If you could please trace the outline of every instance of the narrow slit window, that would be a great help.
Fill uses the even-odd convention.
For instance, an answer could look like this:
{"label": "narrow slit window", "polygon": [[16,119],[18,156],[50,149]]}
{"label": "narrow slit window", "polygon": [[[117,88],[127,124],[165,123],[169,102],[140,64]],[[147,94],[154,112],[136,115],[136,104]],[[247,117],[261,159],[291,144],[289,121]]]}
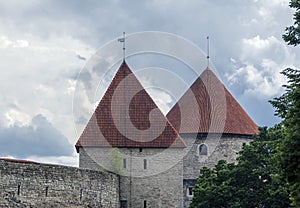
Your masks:
{"label": "narrow slit window", "polygon": [[80,189],[80,201],[82,201],[83,191],[83,189]]}
{"label": "narrow slit window", "polygon": [[126,169],[126,159],[124,157],[123,162],[123,168]]}
{"label": "narrow slit window", "polygon": [[144,161],[144,166],[143,164],[145,170],[146,168],[147,170],[147,160],[146,159],[142,160]]}
{"label": "narrow slit window", "polygon": [[45,193],[46,198],[48,195],[48,186],[46,186]]}
{"label": "narrow slit window", "polygon": [[148,201],[144,200],[144,208],[147,208],[147,202]]}
{"label": "narrow slit window", "polygon": [[20,195],[20,190],[21,186],[22,185],[18,184],[17,189],[17,195]]}

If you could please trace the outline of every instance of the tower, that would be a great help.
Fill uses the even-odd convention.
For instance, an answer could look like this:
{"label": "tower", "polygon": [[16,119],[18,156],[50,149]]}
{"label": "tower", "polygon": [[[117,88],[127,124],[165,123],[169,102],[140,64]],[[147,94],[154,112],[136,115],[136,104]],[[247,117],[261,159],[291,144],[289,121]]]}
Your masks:
{"label": "tower", "polygon": [[219,160],[223,159],[229,162],[236,162],[237,152],[241,149],[243,145],[251,141],[252,135],[258,133],[258,127],[245,111],[216,76],[211,69],[207,68],[195,81],[183,96],[179,100],[169,112],[167,116],[170,122],[179,133],[187,145],[184,151],[183,166],[183,193],[184,207],[188,207],[192,199],[192,189],[195,185],[198,176],[202,167],[213,167]]}
{"label": "tower", "polygon": [[[158,108],[152,99],[142,86],[124,60],[121,65],[83,132],[75,145],[76,149],[79,154],[79,166],[83,168],[112,171],[116,168],[120,177],[120,201],[121,207],[182,207],[182,171],[183,167],[182,162],[182,150],[186,145],[173,127]],[[116,163],[119,167],[112,167],[112,158],[116,147],[118,150],[118,157],[120,161]]]}

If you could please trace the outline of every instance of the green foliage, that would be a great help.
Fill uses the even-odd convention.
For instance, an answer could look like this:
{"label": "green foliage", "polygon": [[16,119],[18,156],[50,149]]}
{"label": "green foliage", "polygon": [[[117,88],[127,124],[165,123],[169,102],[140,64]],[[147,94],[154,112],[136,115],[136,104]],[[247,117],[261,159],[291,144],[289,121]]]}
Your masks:
{"label": "green foliage", "polygon": [[278,139],[283,134],[282,125],[278,125],[271,129],[263,128],[260,129],[260,133],[249,145],[245,145],[239,154],[238,162],[237,164],[220,161],[218,163],[213,169],[203,168],[194,189],[194,197],[190,208],[215,207],[225,207],[236,208],[241,207],[245,208],[260,207],[271,207],[275,208],[288,207],[290,203],[288,196],[287,184],[278,178],[278,171],[274,165],[274,156],[277,152],[276,148]]}
{"label": "green foliage", "polygon": [[115,147],[115,149],[114,147],[111,153],[110,168],[110,170],[113,172],[117,174],[121,174],[124,173],[124,169],[122,165],[123,159],[122,155],[119,150],[119,149]]}
{"label": "green foliage", "polygon": [[290,196],[293,202],[296,207],[300,207],[300,140],[300,71],[288,68],[282,72],[288,79],[288,84],[283,86],[286,88],[286,92],[281,96],[269,102],[276,108],[276,114],[282,118],[283,118],[284,131],[284,135],[278,144],[278,153],[276,156],[277,161],[277,165],[280,171],[280,175],[282,179],[288,182],[290,186]]}
{"label": "green foliage", "polygon": [[300,44],[300,1],[298,0],[291,0],[290,3],[290,7],[296,9],[295,13],[294,14],[294,23],[293,25],[286,28],[286,32],[283,36],[283,39],[290,45],[296,46]]}
{"label": "green foliage", "polygon": [[[194,189],[194,196],[191,208],[212,207],[226,207],[234,208],[241,207],[246,208],[255,207],[259,208],[266,207],[278,208],[295,206],[300,208],[300,71],[288,68],[281,72],[288,78],[288,84],[284,85],[286,92],[281,96],[269,102],[276,108],[276,114],[283,119],[282,123],[277,125],[270,129],[264,128],[260,128],[260,133],[249,145],[245,145],[239,154],[238,164],[228,164],[224,161],[220,161],[213,169],[203,168]],[[283,39],[290,45],[296,46],[300,44],[300,0],[290,0],[290,7],[296,9],[294,16],[294,24],[286,29]]]}
{"label": "green foliage", "polygon": [[[278,162],[278,166],[282,171],[280,175],[285,180],[289,183],[289,188],[291,192],[290,196],[293,203],[296,207],[300,207],[300,166],[299,162],[300,156],[300,86],[300,72],[296,70],[291,69],[287,69],[282,72],[289,80],[288,85],[285,85],[286,91],[283,95],[278,98],[275,98],[271,103],[276,109],[277,114],[284,119],[285,131],[284,137],[279,145],[279,152],[277,156]],[[296,46],[300,44],[300,0],[290,0],[290,7],[296,9],[294,16],[294,24],[291,26],[286,28],[286,32],[283,36],[283,39],[290,45]]]}

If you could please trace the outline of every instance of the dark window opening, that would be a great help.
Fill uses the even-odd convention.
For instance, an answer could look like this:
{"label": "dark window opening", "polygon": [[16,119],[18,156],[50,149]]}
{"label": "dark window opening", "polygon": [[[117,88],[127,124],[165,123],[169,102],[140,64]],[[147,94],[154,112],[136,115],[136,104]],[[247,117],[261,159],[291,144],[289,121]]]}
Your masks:
{"label": "dark window opening", "polygon": [[126,159],[124,157],[123,162],[123,168],[126,169]]}
{"label": "dark window opening", "polygon": [[17,188],[17,195],[20,195],[20,189],[21,185],[19,184]]}
{"label": "dark window opening", "polygon": [[142,148],[139,148],[139,152],[142,152]]}
{"label": "dark window opening", "polygon": [[144,200],[144,208],[147,208],[147,202],[148,201]]}
{"label": "dark window opening", "polygon": [[48,194],[48,186],[46,186],[45,195],[47,198]]}
{"label": "dark window opening", "polygon": [[121,200],[120,203],[120,208],[127,208],[127,200]]}
{"label": "dark window opening", "polygon": [[188,187],[187,192],[187,196],[192,197],[193,195],[193,187]]}
{"label": "dark window opening", "polygon": [[147,169],[147,161],[148,160],[144,159],[144,169]]}
{"label": "dark window opening", "polygon": [[83,189],[80,189],[80,201],[82,201]]}
{"label": "dark window opening", "polygon": [[208,149],[206,145],[205,144],[201,144],[199,147],[199,155],[207,155],[208,151]]}

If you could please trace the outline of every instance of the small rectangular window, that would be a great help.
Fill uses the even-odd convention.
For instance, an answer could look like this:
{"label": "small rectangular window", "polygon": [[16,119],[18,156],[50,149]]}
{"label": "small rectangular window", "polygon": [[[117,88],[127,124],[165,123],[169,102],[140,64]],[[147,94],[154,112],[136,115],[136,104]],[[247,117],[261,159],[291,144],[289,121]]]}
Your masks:
{"label": "small rectangular window", "polygon": [[144,200],[144,208],[147,208],[147,202],[148,201]]}
{"label": "small rectangular window", "polygon": [[147,169],[147,161],[148,160],[144,159],[144,169]]}
{"label": "small rectangular window", "polygon": [[124,157],[123,162],[123,168],[126,169],[126,159]]}
{"label": "small rectangular window", "polygon": [[48,194],[48,186],[46,186],[45,195],[47,198]]}
{"label": "small rectangular window", "polygon": [[142,152],[142,148],[139,148],[139,152]]}
{"label": "small rectangular window", "polygon": [[193,197],[193,187],[188,187],[187,190],[187,196],[189,197]]}
{"label": "small rectangular window", "polygon": [[127,208],[127,200],[121,200],[120,205],[121,208]]}

